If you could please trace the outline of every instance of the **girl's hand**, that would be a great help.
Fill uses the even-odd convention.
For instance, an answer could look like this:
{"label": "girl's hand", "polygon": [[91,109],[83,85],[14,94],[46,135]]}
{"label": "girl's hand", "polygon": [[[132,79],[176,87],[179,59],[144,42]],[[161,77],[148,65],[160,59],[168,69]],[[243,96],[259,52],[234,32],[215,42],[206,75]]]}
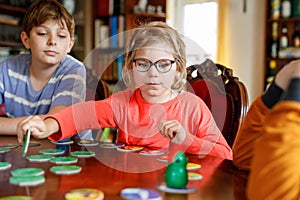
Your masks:
{"label": "girl's hand", "polygon": [[165,137],[172,141],[174,143],[178,144],[182,144],[185,139],[186,135],[186,132],[180,123],[176,120],[171,120],[167,121],[160,122],[159,129],[163,137]]}
{"label": "girl's hand", "polygon": [[30,116],[18,123],[17,130],[18,137],[18,141],[21,143],[26,132],[26,130],[30,129],[31,133],[31,135],[35,137],[36,138],[44,138],[50,135],[46,125],[42,118],[41,118],[38,116]]}

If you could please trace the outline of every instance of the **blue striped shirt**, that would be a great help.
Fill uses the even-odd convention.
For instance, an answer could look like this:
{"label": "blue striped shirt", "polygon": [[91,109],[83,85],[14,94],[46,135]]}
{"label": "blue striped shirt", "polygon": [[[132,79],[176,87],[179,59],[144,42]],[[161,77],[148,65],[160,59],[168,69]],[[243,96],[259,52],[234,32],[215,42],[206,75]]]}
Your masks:
{"label": "blue striped shirt", "polygon": [[29,68],[31,60],[31,54],[21,54],[10,58],[0,63],[0,103],[5,103],[6,114],[10,117],[17,117],[40,114],[47,114],[51,107],[61,105],[68,106],[85,100],[86,90],[86,71],[83,63],[68,55],[62,60],[60,65],[54,73],[46,85],[39,91],[35,91],[31,86]]}

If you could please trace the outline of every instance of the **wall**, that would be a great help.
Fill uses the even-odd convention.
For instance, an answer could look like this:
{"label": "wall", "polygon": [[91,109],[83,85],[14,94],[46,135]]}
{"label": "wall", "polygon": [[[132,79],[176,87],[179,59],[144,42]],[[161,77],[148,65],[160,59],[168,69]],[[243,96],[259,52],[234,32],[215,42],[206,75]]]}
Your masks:
{"label": "wall", "polygon": [[[244,0],[228,0],[229,6],[227,20],[225,24],[225,29],[226,33],[224,38],[225,42],[225,53],[226,55],[224,61],[220,63],[230,67],[234,69],[234,75],[238,76],[242,82],[244,82],[248,90],[250,103],[252,103],[255,98],[263,92],[264,68],[263,60],[264,56],[264,34],[265,14],[265,1],[259,0],[246,0],[246,12],[243,12],[243,4]],[[168,0],[168,22],[176,28],[176,21],[175,17],[178,16],[175,5],[174,0]]]}

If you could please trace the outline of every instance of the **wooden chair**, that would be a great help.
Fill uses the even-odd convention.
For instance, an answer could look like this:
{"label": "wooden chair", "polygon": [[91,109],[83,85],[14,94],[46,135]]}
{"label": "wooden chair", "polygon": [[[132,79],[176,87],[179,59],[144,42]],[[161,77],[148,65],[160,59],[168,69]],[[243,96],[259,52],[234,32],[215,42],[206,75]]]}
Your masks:
{"label": "wooden chair", "polygon": [[219,64],[215,64],[212,60],[207,59],[204,63],[192,65],[187,68],[187,77],[188,85],[187,89],[203,99],[203,100],[211,111],[214,118],[223,135],[230,147],[233,145],[235,138],[247,112],[249,106],[248,95],[247,90],[245,86],[237,77],[233,76],[233,71],[231,69]]}

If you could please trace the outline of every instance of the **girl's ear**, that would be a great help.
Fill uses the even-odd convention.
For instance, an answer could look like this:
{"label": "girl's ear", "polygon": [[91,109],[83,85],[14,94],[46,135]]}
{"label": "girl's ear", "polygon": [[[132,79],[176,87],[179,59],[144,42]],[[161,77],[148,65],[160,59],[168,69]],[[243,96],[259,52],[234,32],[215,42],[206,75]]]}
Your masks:
{"label": "girl's ear", "polygon": [[20,35],[20,37],[22,41],[22,42],[26,49],[30,49],[30,39],[28,35],[27,36],[26,32],[22,31]]}

